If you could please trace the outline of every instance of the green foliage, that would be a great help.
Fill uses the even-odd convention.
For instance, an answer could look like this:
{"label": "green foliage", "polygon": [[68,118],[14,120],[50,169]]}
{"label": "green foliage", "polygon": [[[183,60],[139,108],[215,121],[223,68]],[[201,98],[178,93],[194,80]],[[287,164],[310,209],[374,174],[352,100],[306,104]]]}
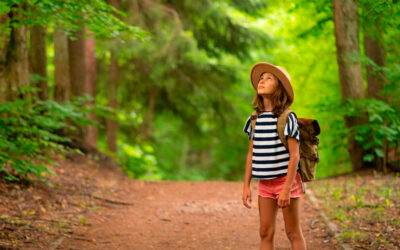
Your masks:
{"label": "green foliage", "polygon": [[373,26],[378,25],[381,30],[386,30],[392,27],[396,28],[400,28],[400,2],[391,0],[377,0],[379,1],[371,0],[360,0],[358,6],[360,10],[360,27],[364,28],[369,29]]}
{"label": "green foliage", "polygon": [[[400,71],[398,61],[400,50],[397,40],[399,32],[399,3],[394,1],[360,1],[361,32],[370,28],[372,24],[379,23],[383,26],[386,67],[380,67],[361,55],[355,55],[365,65],[372,65],[377,74],[385,73],[388,80],[384,95],[388,97],[390,106],[375,100],[349,104],[344,112],[338,112],[342,106],[337,64],[331,0],[324,0],[315,2],[302,0],[291,1],[233,0],[207,0],[191,1],[169,0],[121,1],[121,12],[99,0],[63,1],[8,0],[0,2],[0,14],[9,13],[24,4],[22,20],[11,15],[0,28],[0,32],[6,34],[10,29],[24,23],[30,26],[37,24],[49,27],[49,31],[61,29],[71,36],[84,25],[96,34],[96,60],[98,72],[96,90],[96,102],[106,105],[109,101],[110,61],[117,57],[118,67],[118,152],[115,157],[131,177],[147,179],[209,179],[242,180],[248,142],[242,131],[244,121],[250,113],[253,94],[248,75],[251,65],[257,61],[268,61],[286,68],[290,73],[295,94],[295,102],[291,108],[301,117],[318,119],[322,130],[320,141],[320,159],[317,174],[318,178],[345,172],[351,169],[346,142],[346,134],[351,133],[359,139],[372,141],[370,148],[375,154],[366,156],[366,161],[382,154],[382,141],[397,138],[393,133],[397,120],[389,121],[394,113],[398,114]],[[347,132],[343,119],[351,110],[370,114],[371,123]],[[49,89],[53,91],[52,36],[48,34]],[[142,129],[153,124],[142,124],[149,120],[154,122],[149,139],[145,138]],[[104,129],[99,131],[100,145],[106,145]],[[140,29],[147,30],[152,39],[144,43],[140,40],[146,35]],[[31,75],[31,83],[44,79],[36,75]],[[71,111],[71,117],[78,123],[82,120]],[[370,11],[364,11],[365,6],[371,6]],[[117,37],[122,39],[103,39]],[[340,197],[335,193],[335,200]]]}
{"label": "green foliage", "polygon": [[98,0],[75,0],[69,1],[55,0],[7,0],[0,3],[0,16],[12,12],[20,13],[21,16],[12,15],[11,19],[6,19],[6,22],[0,24],[0,31],[10,31],[9,27],[17,27],[24,24],[29,26],[36,25],[46,26],[51,24],[62,30],[73,39],[75,39],[75,31],[82,29],[84,24],[97,36],[105,38],[118,38],[122,41],[126,40],[137,39],[141,41],[145,41],[149,38],[149,34],[137,26],[132,26],[122,21],[118,16],[126,16],[126,14],[107,4],[106,1]]}
{"label": "green foliage", "polygon": [[[239,157],[238,143],[227,152],[226,147],[233,144],[225,141],[229,134],[235,134],[233,142],[239,137],[234,126],[240,118],[237,111],[244,100],[239,98],[247,95],[237,88],[238,83],[243,83],[243,79],[239,76],[246,68],[244,63],[250,61],[250,53],[254,47],[265,48],[272,43],[266,31],[260,26],[252,25],[256,14],[261,12],[266,4],[261,1],[251,1],[244,3],[237,1],[232,5],[227,1],[212,1],[206,0],[197,2],[187,1],[142,1],[136,5],[122,4],[121,8],[129,14],[124,20],[132,25],[138,25],[152,33],[155,38],[148,43],[130,41],[123,45],[102,39],[95,41],[99,64],[98,98],[106,100],[109,81],[108,68],[110,64],[111,55],[117,56],[119,69],[118,93],[120,113],[124,120],[119,122],[118,146],[118,157],[127,173],[132,177],[137,178],[154,175],[156,179],[181,179],[232,178],[242,174],[236,157]],[[144,152],[142,145],[151,145],[154,149],[154,153]],[[152,127],[150,138],[144,136],[146,127]],[[156,161],[145,162],[146,155],[154,156]],[[148,124],[143,124],[150,113],[155,113]],[[144,153],[137,155],[128,152],[140,150]],[[154,107],[151,103],[150,97],[154,97]],[[237,155],[232,156],[231,151]]]}
{"label": "green foliage", "polygon": [[255,48],[264,48],[272,43],[267,31],[255,28],[248,24],[255,20],[251,18],[257,15],[262,15],[262,11],[268,6],[266,2],[258,0],[238,1],[218,1],[202,0],[194,1],[164,0],[161,2],[166,2],[173,7],[182,19],[184,27],[191,30],[199,48],[204,50],[212,57],[221,58],[225,53],[234,55],[243,60],[247,60],[251,56],[250,51]]}
{"label": "green foliage", "polygon": [[84,226],[87,222],[87,219],[85,217],[81,216],[79,216],[80,223],[81,222]]}
{"label": "green foliage", "polygon": [[[55,164],[50,156],[59,153],[63,154],[69,152],[80,152],[79,150],[66,147],[65,144],[71,141],[68,137],[60,136],[57,132],[64,129],[68,129],[72,131],[76,130],[77,126],[98,125],[98,123],[91,121],[88,117],[88,112],[94,112],[100,116],[109,116],[109,109],[95,105],[82,105],[91,100],[89,96],[77,98],[70,102],[60,103],[50,100],[43,101],[35,97],[30,101],[20,99],[0,105],[0,171],[4,173],[4,178],[11,181],[26,180],[32,180],[29,175],[32,174],[38,177],[43,181],[49,183],[45,178],[44,173],[53,173],[44,165],[47,163]],[[27,92],[35,92],[38,88],[28,87],[22,87],[20,91]]]}
{"label": "green foliage", "polygon": [[341,108],[343,115],[348,116],[361,116],[366,113],[368,119],[368,123],[355,126],[348,128],[348,133],[351,138],[355,138],[363,147],[365,149],[372,149],[373,154],[367,154],[364,158],[365,161],[371,161],[376,157],[384,158],[384,153],[383,149],[385,140],[389,143],[390,146],[394,146],[394,143],[400,141],[400,111],[397,106],[392,106],[383,101],[372,98],[366,98],[357,100],[345,99]]}
{"label": "green foliage", "polygon": [[118,159],[122,166],[122,168],[127,174],[131,178],[149,180],[162,180],[165,173],[158,166],[156,157],[154,155],[154,149],[151,145],[147,144],[140,144],[131,145],[124,143],[122,143],[118,145],[119,147],[119,152]]}
{"label": "green foliage", "polygon": [[[120,108],[124,114],[134,114],[134,118],[120,123],[118,141],[120,148],[118,154],[126,165],[126,171],[136,178],[142,178],[149,173],[163,179],[209,179],[242,180],[248,144],[247,139],[241,131],[245,120],[251,111],[251,103],[254,93],[249,82],[249,69],[255,61],[268,61],[284,67],[290,72],[296,98],[292,108],[300,117],[318,119],[322,130],[320,141],[320,159],[317,174],[318,178],[339,174],[351,170],[346,135],[343,113],[338,113],[337,107],[341,107],[341,94],[338,74],[331,0],[312,2],[303,0],[262,2],[255,0],[243,1],[229,0],[213,1],[207,0],[193,1],[161,0],[139,2],[134,7],[126,2],[120,7],[128,13],[124,20],[130,24],[142,27],[154,35],[154,39],[146,44],[130,41],[123,45],[99,39],[96,46],[100,66],[98,87],[100,98],[107,96],[108,74],[111,52],[117,54],[120,73],[118,96]],[[393,70],[375,68],[376,72],[384,71],[388,77],[387,94],[391,100],[395,100],[398,86],[398,71],[394,62],[398,57],[398,45],[393,38],[398,36],[398,28],[387,24],[385,32],[385,46],[390,45],[387,50],[387,67]],[[142,129],[151,124],[143,124],[150,113],[154,125],[150,138],[144,138]],[[139,148],[143,153],[138,156],[128,154],[125,148]],[[154,147],[154,153],[147,153],[142,150],[142,144]],[[146,154],[155,155],[155,162],[146,163],[144,158]],[[397,7],[393,5],[385,13],[395,12]],[[388,18],[386,24],[399,22]],[[150,95],[154,98],[154,103],[150,102]],[[368,5],[366,0],[359,5]],[[361,62],[368,64],[367,58]],[[379,5],[380,1],[373,3]]]}

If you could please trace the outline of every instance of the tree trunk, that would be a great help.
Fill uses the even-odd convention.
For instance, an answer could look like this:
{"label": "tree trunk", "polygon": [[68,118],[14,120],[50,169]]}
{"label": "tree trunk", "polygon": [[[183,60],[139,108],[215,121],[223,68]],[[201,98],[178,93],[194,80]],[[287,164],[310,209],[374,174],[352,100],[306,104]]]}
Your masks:
{"label": "tree trunk", "polygon": [[6,32],[7,21],[8,22],[9,21],[9,17],[8,13],[7,13],[0,16],[0,24],[1,22],[0,31],[0,104],[5,104],[7,99],[8,71],[7,72],[8,64],[7,57],[9,50],[10,41],[11,39],[10,32]]}
{"label": "tree trunk", "polygon": [[39,25],[35,25],[30,28],[30,43],[31,41],[29,59],[31,73],[40,76],[40,79],[32,84],[40,89],[40,91],[35,94],[42,100],[46,100],[48,97],[47,72],[46,68],[47,64],[46,45],[45,39],[46,31],[43,27]]}
{"label": "tree trunk", "polygon": [[65,33],[60,30],[57,26],[54,31],[53,37],[54,45],[54,62],[55,72],[54,79],[55,85],[54,96],[54,100],[59,101],[57,102],[62,102],[70,100],[71,85],[70,80],[69,54],[68,43],[68,39]]}
{"label": "tree trunk", "polygon": [[[27,25],[18,25],[18,27],[12,27],[10,37],[9,49],[7,57],[7,61],[8,61],[6,70],[7,78],[7,87],[6,100],[13,101],[19,98],[22,98],[26,100],[30,100],[31,93],[27,92],[23,92],[20,88],[25,86],[29,86],[29,63],[28,59],[27,38]],[[23,14],[12,10],[11,14],[13,18],[17,18],[19,20],[23,18]],[[21,11],[25,11],[25,5],[17,6]]]}
{"label": "tree trunk", "polygon": [[[373,61],[379,66],[385,66],[385,52],[382,43],[382,32],[377,24],[373,24],[371,29],[364,30],[364,37],[365,55]],[[385,72],[373,73],[373,68],[369,65],[366,66],[367,71],[368,91],[369,97],[384,100],[387,98],[380,97],[378,94],[384,87],[386,84],[386,76]]]}
{"label": "tree trunk", "polygon": [[[365,55],[373,61],[376,65],[381,66],[385,66],[385,52],[383,46],[383,34],[382,30],[380,26],[381,20],[379,18],[372,23],[368,23],[364,25],[364,49]],[[370,65],[366,65],[367,74],[368,92],[368,97],[379,99],[383,101],[387,101],[386,97],[382,95],[384,93],[379,93],[384,87],[386,84],[386,71],[373,72],[373,67]],[[375,160],[371,164],[376,167],[380,170],[386,171],[386,160],[379,157],[370,149],[370,154],[375,154]],[[366,14],[369,10],[370,12],[370,7],[366,7],[365,10]],[[387,149],[387,142],[385,142],[383,147]],[[386,154],[384,149],[384,154]]]}
{"label": "tree trunk", "polygon": [[[378,99],[385,100],[386,98],[379,96],[379,92],[383,89],[386,84],[386,72],[373,73],[372,66],[368,65],[366,67],[367,71],[368,91],[369,97]],[[365,55],[375,62],[378,66],[385,66],[385,61],[384,50],[381,46],[381,41],[374,40],[368,33],[364,33],[364,37]]]}
{"label": "tree trunk", "polygon": [[[117,97],[117,91],[119,78],[119,74],[118,57],[115,51],[111,51],[111,59],[109,79],[109,84],[107,90],[109,103],[108,105],[115,110],[118,106]],[[116,145],[117,137],[118,125],[117,121],[111,118],[112,119],[107,119],[107,142],[108,150],[115,153],[117,152],[117,143]]]}
{"label": "tree trunk", "polygon": [[[118,102],[117,98],[119,77],[119,64],[118,66],[117,40],[112,39],[110,43],[115,45],[111,50],[111,60],[109,70],[110,70],[109,79],[109,84],[107,89],[109,104],[108,104],[111,108],[116,109],[118,108]],[[112,118],[107,120],[107,146],[109,151],[116,153],[117,151],[117,146],[118,122]],[[119,0],[108,0],[108,3],[117,9],[120,9],[120,4]]]}
{"label": "tree trunk", "polygon": [[[360,99],[365,97],[365,90],[363,86],[360,59],[352,59],[345,53],[350,52],[360,54],[358,35],[358,21],[357,2],[354,0],[333,0],[333,15],[334,19],[337,53],[337,60],[339,68],[339,75],[341,87],[341,94],[342,98]],[[358,144],[354,138],[348,138],[348,148],[354,171],[355,170],[361,169],[363,164],[362,158],[363,154],[362,146]],[[357,117],[345,116],[344,118],[346,127],[351,127],[366,121]]]}
{"label": "tree trunk", "polygon": [[[85,47],[85,40],[84,36],[85,32],[83,27],[76,33],[77,39],[73,40],[70,38],[68,38],[69,58],[69,62],[71,85],[71,98],[79,97],[85,95],[86,77],[86,70]],[[87,131],[86,127],[80,127],[76,132],[78,137],[85,141],[86,141],[87,137]]]}
{"label": "tree trunk", "polygon": [[[97,77],[95,49],[95,37],[93,33],[92,36],[85,38],[86,68],[86,92],[95,99],[96,96],[96,77]],[[98,133],[97,127],[93,126],[88,126],[87,131],[87,142],[94,147],[97,147]],[[98,120],[95,114],[91,112],[90,117],[91,120]],[[89,103],[94,104],[94,101]],[[86,29],[87,31],[87,26]]]}
{"label": "tree trunk", "polygon": [[71,96],[77,97],[85,95],[86,77],[86,70],[85,47],[85,40],[84,36],[85,32],[83,28],[77,32],[78,39],[74,40],[68,37],[69,59],[70,68],[71,86]]}

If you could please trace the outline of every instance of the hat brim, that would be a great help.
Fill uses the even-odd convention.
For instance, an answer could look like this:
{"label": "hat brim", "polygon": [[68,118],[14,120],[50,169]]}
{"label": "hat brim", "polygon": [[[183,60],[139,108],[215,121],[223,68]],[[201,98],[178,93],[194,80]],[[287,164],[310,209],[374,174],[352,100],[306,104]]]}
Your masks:
{"label": "hat brim", "polygon": [[254,89],[257,91],[257,86],[262,73],[267,72],[274,74],[282,83],[290,98],[290,104],[293,102],[294,98],[294,94],[292,86],[288,77],[278,68],[274,65],[268,63],[262,62],[258,63],[257,63],[252,67],[250,75],[250,79]]}

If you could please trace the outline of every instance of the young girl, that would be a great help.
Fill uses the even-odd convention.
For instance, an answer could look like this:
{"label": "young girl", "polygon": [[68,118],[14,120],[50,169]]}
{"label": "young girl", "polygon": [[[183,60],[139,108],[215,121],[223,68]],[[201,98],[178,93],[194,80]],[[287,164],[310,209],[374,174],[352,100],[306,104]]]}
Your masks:
{"label": "young girl", "polygon": [[247,156],[244,186],[242,198],[244,206],[251,208],[247,201],[251,202],[251,193],[250,186],[251,178],[259,179],[258,190],[258,197],[260,224],[261,249],[274,249],[274,237],[276,216],[278,208],[282,208],[286,234],[291,243],[292,249],[306,249],[305,241],[302,233],[300,221],[301,199],[305,192],[304,186],[300,176],[299,153],[300,135],[296,116],[292,111],[289,115],[284,131],[284,135],[287,140],[289,149],[285,148],[278,135],[277,126],[277,117],[293,103],[294,95],[289,74],[286,70],[281,67],[264,62],[255,64],[252,68],[250,76],[252,84],[256,92],[253,104],[258,113],[254,131],[252,132],[250,116],[246,121],[243,131],[248,134],[250,144]]}

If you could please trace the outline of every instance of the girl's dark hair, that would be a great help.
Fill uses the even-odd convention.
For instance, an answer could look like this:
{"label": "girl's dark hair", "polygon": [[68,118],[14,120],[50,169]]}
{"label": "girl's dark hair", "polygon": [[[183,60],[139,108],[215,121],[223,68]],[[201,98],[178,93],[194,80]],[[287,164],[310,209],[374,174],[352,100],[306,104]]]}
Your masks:
{"label": "girl's dark hair", "polygon": [[[278,81],[278,86],[275,92],[272,94],[271,98],[273,109],[272,111],[274,115],[278,117],[283,113],[285,109],[289,108],[289,96],[285,89],[284,88],[280,80],[275,76]],[[257,93],[257,90],[252,104],[255,111],[259,114],[263,112],[264,108],[263,97]]]}

